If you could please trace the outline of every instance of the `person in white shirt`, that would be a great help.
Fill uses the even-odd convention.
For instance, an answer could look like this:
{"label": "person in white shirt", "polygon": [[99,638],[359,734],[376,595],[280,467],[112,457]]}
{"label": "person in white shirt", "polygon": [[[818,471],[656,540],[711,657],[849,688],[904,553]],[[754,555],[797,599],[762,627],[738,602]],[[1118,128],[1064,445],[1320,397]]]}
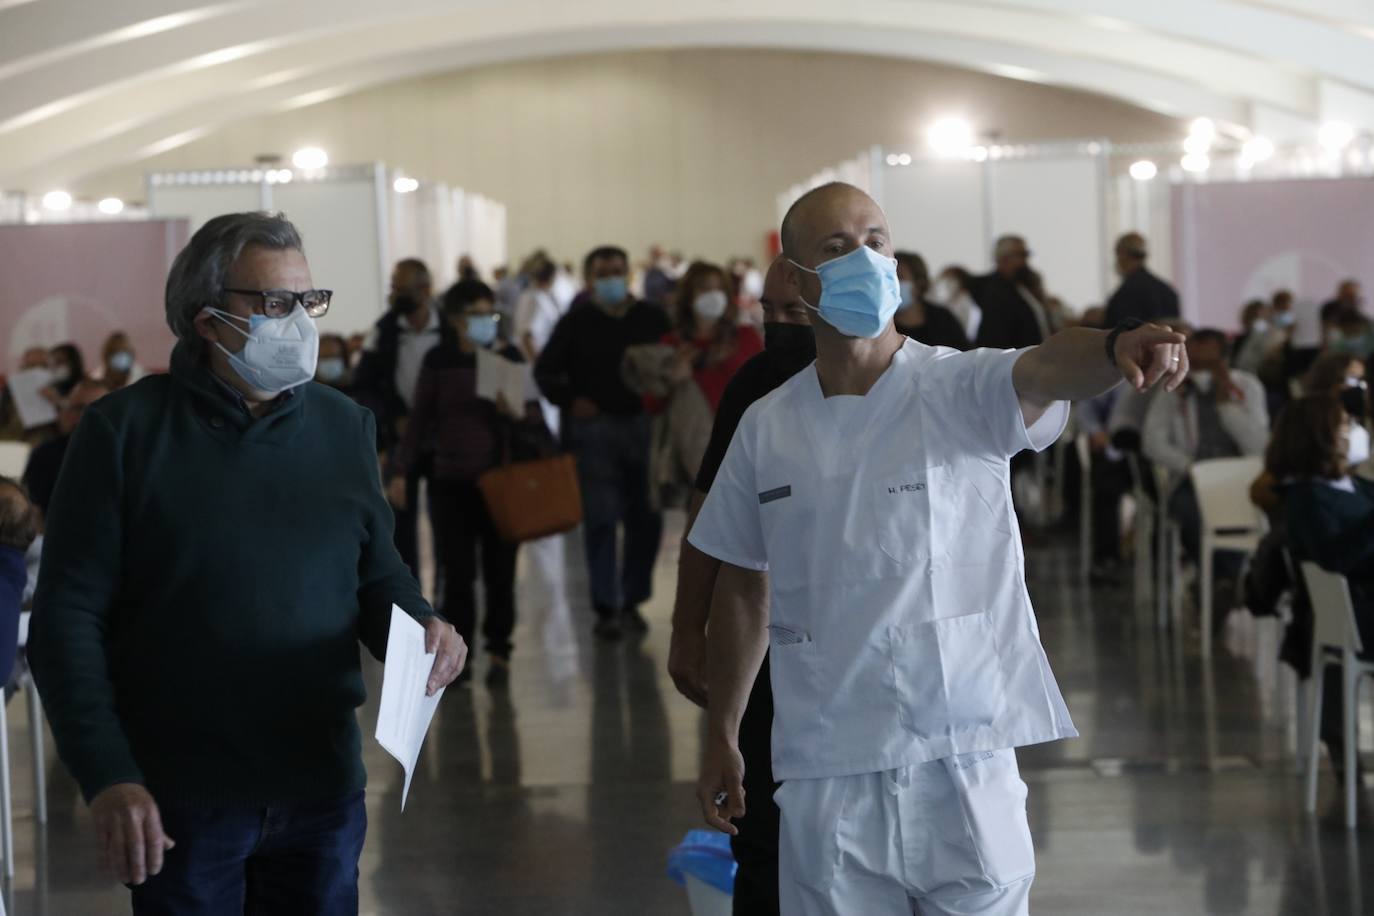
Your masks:
{"label": "person in white shirt", "polygon": [[745,810],[737,732],[750,687],[768,648],[775,705],[773,763],[781,812],[780,896],[786,914],[1025,913],[1035,863],[1013,747],[1076,735],[1041,645],[1024,581],[1024,560],[1010,494],[1009,456],[1025,448],[1045,449],[1063,430],[1070,399],[1091,398],[1125,378],[1137,388],[1180,385],[1188,372],[1181,335],[1149,325],[1105,331],[1071,329],[1025,351],[957,351],[927,347],[901,337],[891,321],[900,299],[887,220],[878,205],[859,189],[836,182],[802,196],[783,221],[781,238],[805,304],[814,309],[818,360],[746,411],[688,541],[720,562],[708,637],[708,732],[698,792],[706,822],[728,833]]}

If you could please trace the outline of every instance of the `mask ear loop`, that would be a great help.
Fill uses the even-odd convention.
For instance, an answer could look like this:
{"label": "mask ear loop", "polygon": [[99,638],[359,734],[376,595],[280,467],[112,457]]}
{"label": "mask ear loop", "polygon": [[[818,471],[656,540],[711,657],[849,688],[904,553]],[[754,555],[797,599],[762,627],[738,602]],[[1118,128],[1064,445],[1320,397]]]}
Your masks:
{"label": "mask ear loop", "polygon": [[[217,318],[234,330],[238,332],[246,338],[251,340],[252,334],[232,323],[231,319],[235,321],[243,321],[247,320],[238,316],[210,306],[205,306],[204,311],[209,312],[213,317]],[[250,319],[248,322],[251,326]]]}
{"label": "mask ear loop", "polygon": [[[787,261],[798,269],[807,272],[820,276],[819,271],[814,269],[805,267],[789,257]],[[813,312],[819,315],[821,309],[810,304],[798,293],[798,301]]]}

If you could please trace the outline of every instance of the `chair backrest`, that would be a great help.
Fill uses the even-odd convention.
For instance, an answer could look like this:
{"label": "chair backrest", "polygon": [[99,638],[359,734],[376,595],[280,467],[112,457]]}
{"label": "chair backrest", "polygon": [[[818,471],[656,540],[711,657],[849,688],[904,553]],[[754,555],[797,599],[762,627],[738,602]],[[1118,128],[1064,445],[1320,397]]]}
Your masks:
{"label": "chair backrest", "polygon": [[1313,609],[1314,619],[1314,645],[1319,646],[1332,646],[1358,653],[1363,650],[1346,577],[1325,570],[1311,561],[1302,561],[1301,568]]}
{"label": "chair backrest", "polygon": [[0,441],[0,476],[18,479],[23,475],[31,449],[27,443],[13,441]]}
{"label": "chair backrest", "polygon": [[1209,531],[1227,530],[1236,531],[1263,531],[1266,524],[1263,514],[1249,499],[1249,486],[1263,471],[1262,460],[1256,456],[1207,460],[1195,463],[1189,471],[1197,497],[1203,529]]}

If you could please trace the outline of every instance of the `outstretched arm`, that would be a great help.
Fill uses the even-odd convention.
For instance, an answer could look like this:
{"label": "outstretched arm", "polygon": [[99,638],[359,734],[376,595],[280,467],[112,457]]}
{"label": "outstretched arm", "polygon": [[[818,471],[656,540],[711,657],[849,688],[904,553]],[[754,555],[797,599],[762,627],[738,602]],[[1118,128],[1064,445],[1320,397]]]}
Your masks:
{"label": "outstretched arm", "polygon": [[1174,391],[1187,377],[1188,365],[1184,335],[1156,325],[1145,325],[1119,335],[1115,342],[1116,366],[1108,359],[1105,347],[1108,332],[1082,328],[1069,329],[1058,333],[1042,344],[1025,352],[1013,368],[1013,382],[1027,426],[1033,425],[1050,405],[1057,401],[1086,399],[1098,395],[1124,380],[1139,392],[1163,382],[1167,391]]}

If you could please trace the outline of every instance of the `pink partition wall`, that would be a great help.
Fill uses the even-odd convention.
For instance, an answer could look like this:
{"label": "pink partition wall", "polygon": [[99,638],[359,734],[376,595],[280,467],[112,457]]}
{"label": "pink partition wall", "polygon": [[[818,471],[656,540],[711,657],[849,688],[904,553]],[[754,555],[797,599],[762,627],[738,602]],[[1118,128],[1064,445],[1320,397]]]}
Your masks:
{"label": "pink partition wall", "polygon": [[109,334],[119,329],[131,335],[140,364],[151,370],[166,368],[173,339],[165,321],[163,289],[170,263],[189,237],[186,219],[41,225],[0,225],[0,372],[12,372],[25,348],[76,342],[93,368],[99,360],[102,345]]}
{"label": "pink partition wall", "polygon": [[1172,205],[1176,272],[1185,315],[1200,324],[1232,329],[1238,326],[1240,306],[1251,298],[1268,298],[1278,288],[1290,289],[1302,303],[1329,300],[1341,278],[1359,278],[1367,291],[1374,288],[1374,179],[1348,178],[1189,184],[1174,186]]}

